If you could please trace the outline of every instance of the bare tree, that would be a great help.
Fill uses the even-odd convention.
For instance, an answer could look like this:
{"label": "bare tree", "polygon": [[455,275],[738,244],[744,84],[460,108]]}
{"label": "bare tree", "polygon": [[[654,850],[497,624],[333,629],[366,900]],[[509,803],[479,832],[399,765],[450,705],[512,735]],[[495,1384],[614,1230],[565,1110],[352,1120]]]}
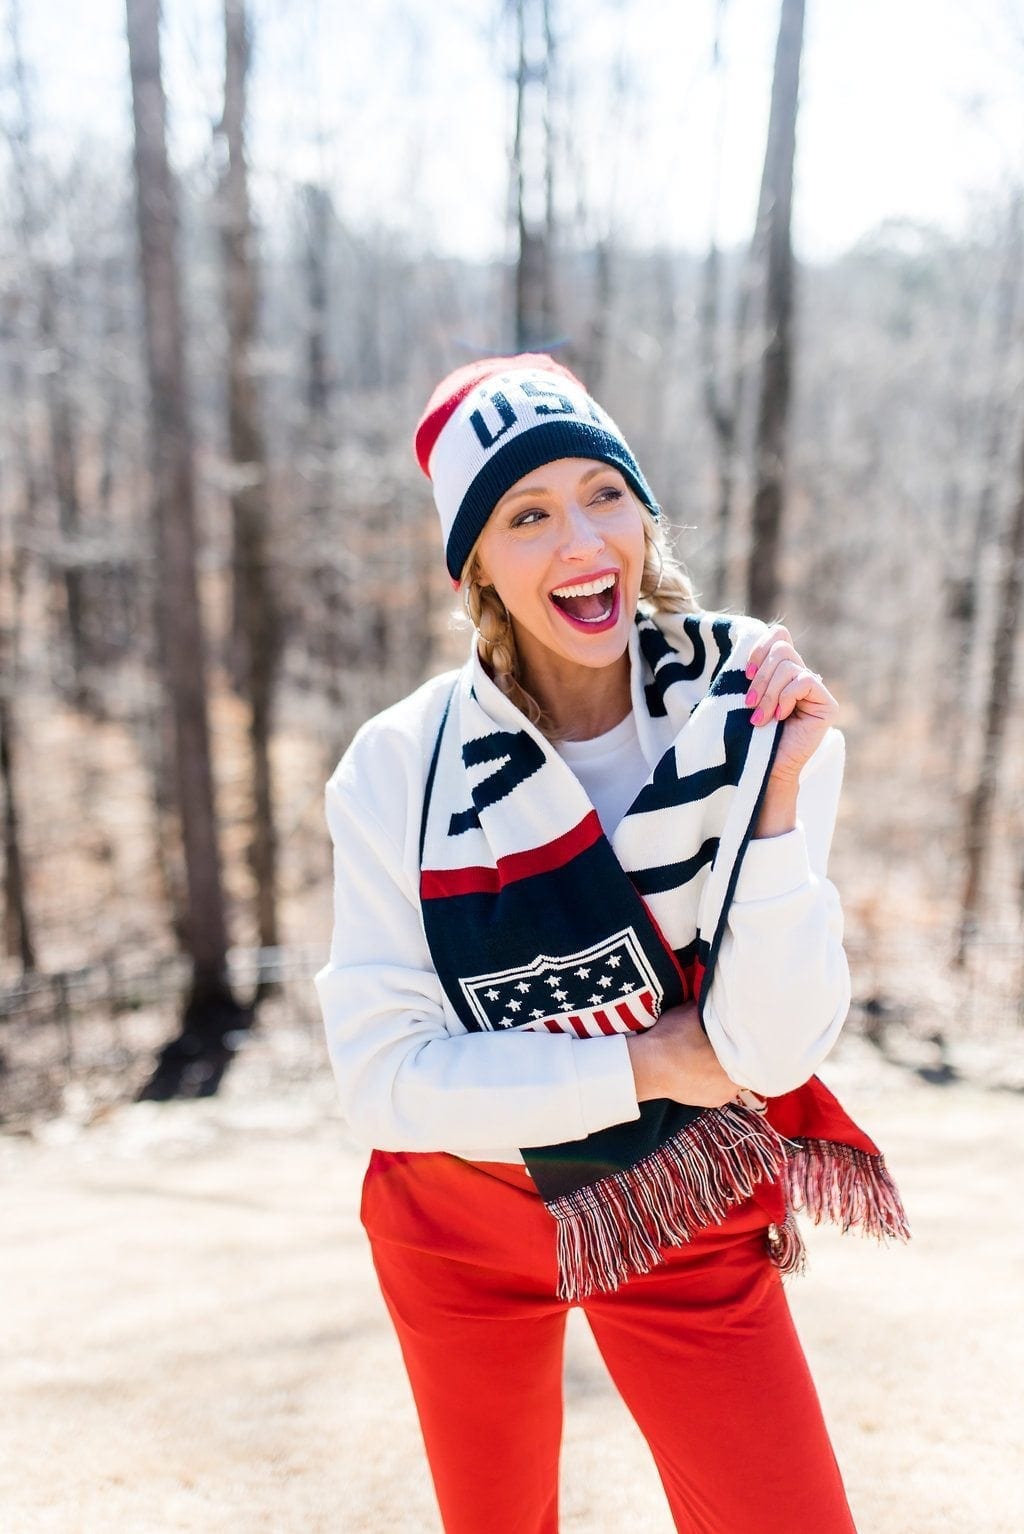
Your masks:
{"label": "bare tree", "polygon": [[[991,546],[996,532],[1000,494],[1006,475],[1007,438],[1012,419],[1013,391],[1008,382],[1021,295],[1024,260],[1024,195],[1018,193],[1011,204],[1005,253],[996,290],[991,377],[983,411],[982,479],[972,526],[969,554],[956,579],[951,581],[951,614],[955,630],[948,685],[950,696],[961,697],[978,640],[979,589],[986,550]],[[952,745],[957,755],[965,746],[962,738]]]}
{"label": "bare tree", "polygon": [[9,370],[7,374],[8,418],[13,433],[8,463],[16,472],[20,488],[7,496],[0,510],[8,512],[0,524],[0,793],[2,797],[3,899],[3,953],[19,961],[24,973],[36,967],[36,952],[22,853],[19,773],[16,767],[20,740],[17,692],[30,531],[40,508],[41,486],[32,445],[30,421],[29,362],[25,315],[32,309],[28,286],[32,279],[35,232],[28,155],[30,131],[28,92],[20,35],[20,7],[12,0],[8,13],[14,90],[19,116],[7,133],[16,195],[15,233],[24,264],[4,293],[0,332],[9,343]]}
{"label": "bare tree", "polygon": [[258,287],[245,146],[246,101],[250,42],[245,0],[225,0],[225,91],[221,129],[229,152],[221,186],[221,225],[228,332],[229,447],[233,468],[231,498],[233,538],[233,672],[250,708],[249,734],[253,780],[253,825],[250,858],[256,885],[258,940],[263,948],[279,945],[277,905],[277,846],[273,801],[270,745],[279,644],[277,601],[268,566],[269,491],[267,458],[252,358],[257,318]]}
{"label": "bare tree", "polygon": [[83,579],[75,545],[82,524],[78,488],[77,435],[71,385],[71,357],[63,332],[57,263],[52,251],[46,248],[33,144],[32,114],[27,73],[21,42],[21,13],[19,0],[10,0],[8,19],[17,119],[8,137],[16,192],[15,230],[34,302],[36,341],[41,362],[49,444],[49,483],[56,509],[60,538],[58,555],[53,561],[53,576],[63,589],[63,601],[74,691],[78,702],[85,702],[85,603]]}
{"label": "bare tree", "polygon": [[36,967],[35,948],[29,920],[24,875],[14,764],[14,713],[11,699],[0,689],[0,786],[3,792],[4,912],[4,952],[19,959],[23,973]]}
{"label": "bare tree", "polygon": [[36,952],[28,904],[20,828],[19,797],[19,775],[16,769],[18,742],[16,694],[22,607],[21,592],[23,574],[21,518],[16,508],[12,515],[9,535],[0,540],[0,721],[0,793],[3,805],[3,821],[0,840],[3,850],[3,952],[19,961],[24,973],[36,968]]}
{"label": "bare tree", "polygon": [[954,957],[955,967],[963,967],[976,930],[991,842],[996,792],[1010,710],[1020,626],[1020,601],[1024,570],[1024,434],[1022,430],[1016,500],[1006,533],[1003,570],[997,602],[996,622],[993,634],[980,766],[966,809],[965,840],[966,862],[958,937]]}
{"label": "bare tree", "polygon": [[515,0],[516,43],[517,47],[515,115],[512,154],[512,198],[518,250],[515,272],[515,344],[520,351],[550,346],[555,338],[554,250],[555,240],[555,143],[553,109],[554,37],[551,0]]}
{"label": "bare tree", "polygon": [[712,540],[707,587],[712,603],[723,603],[726,599],[731,527],[740,444],[740,429],[749,363],[748,350],[753,302],[763,262],[771,194],[766,179],[762,180],[754,232],[740,270],[731,326],[731,354],[725,367],[719,360],[719,342],[721,326],[722,264],[717,235],[718,201],[724,155],[726,88],[721,43],[728,0],[717,0],[712,50],[712,72],[717,79],[719,95],[713,151],[712,202],[708,251],[704,263],[698,311],[698,338],[704,406],[712,430],[715,456],[716,500],[712,524]]}
{"label": "bare tree", "polygon": [[337,435],[337,413],[334,407],[334,372],[329,353],[330,263],[338,223],[329,191],[320,183],[308,182],[300,188],[302,245],[300,258],[304,282],[306,328],[305,332],[304,383],[305,408],[304,435],[306,518],[310,591],[307,595],[307,660],[312,654],[320,664],[319,684],[333,714],[338,715],[343,705],[342,683],[354,628],[351,563],[333,539],[324,547],[323,529],[330,524],[334,489],[332,467]]}
{"label": "bare tree", "polygon": [[333,212],[329,193],[322,186],[307,182],[301,189],[301,201],[304,217],[305,243],[302,256],[307,306],[305,396],[309,427],[318,448],[325,451],[329,445],[329,412],[331,385],[327,343],[328,323],[328,258],[333,220]]}
{"label": "bare tree", "polygon": [[746,600],[751,613],[770,619],[774,613],[779,597],[779,555],[783,514],[787,430],[790,400],[794,266],[791,241],[791,216],[800,66],[804,23],[805,0],[782,0],[760,203],[766,215],[766,262],[764,318],[765,344],[762,358],[755,447],[755,478]]}
{"label": "bare tree", "polygon": [[159,660],[173,726],[176,794],[181,823],[187,894],[185,945],[192,963],[192,981],[180,1036],[167,1045],[142,1096],[206,1095],[215,1089],[230,1057],[230,1033],[251,1019],[235,1000],[227,978],[227,928],[217,838],[209,740],[204,647],[198,598],[192,436],[186,387],[182,313],[177,252],[176,192],[167,157],[165,99],[161,74],[159,0],[125,0],[134,126],[134,160],[147,370],[151,411],[150,440],[157,569],[157,639]]}

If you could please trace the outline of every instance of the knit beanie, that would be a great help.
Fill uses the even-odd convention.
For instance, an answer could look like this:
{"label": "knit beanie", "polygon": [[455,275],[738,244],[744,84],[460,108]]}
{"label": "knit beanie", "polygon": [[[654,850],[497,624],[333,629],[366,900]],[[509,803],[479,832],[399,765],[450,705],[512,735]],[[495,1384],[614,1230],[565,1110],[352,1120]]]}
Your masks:
{"label": "knit beanie", "polygon": [[455,370],[437,385],[417,426],[414,449],[421,468],[431,480],[442,527],[448,572],[457,588],[466,559],[499,499],[524,475],[546,463],[569,456],[608,462],[620,471],[643,504],[658,518],[660,510],[619,428],[568,369],[542,353],[479,360]]}

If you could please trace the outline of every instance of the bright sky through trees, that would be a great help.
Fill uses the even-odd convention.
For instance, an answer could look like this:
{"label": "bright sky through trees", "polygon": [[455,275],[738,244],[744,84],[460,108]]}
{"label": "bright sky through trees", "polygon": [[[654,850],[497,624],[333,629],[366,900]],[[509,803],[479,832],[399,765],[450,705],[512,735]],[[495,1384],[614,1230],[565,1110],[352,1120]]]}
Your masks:
{"label": "bright sky through trees", "polygon": [[[252,157],[265,221],[278,186],[305,174],[329,181],[343,219],[391,226],[413,242],[473,257],[503,249],[508,95],[500,82],[511,52],[496,0],[367,0],[356,6],[325,0],[253,0],[258,39],[252,98]],[[809,0],[798,152],[795,238],[801,255],[831,257],[886,218],[908,218],[962,230],[979,198],[1019,177],[1024,163],[1024,0]],[[716,90],[709,69],[715,0],[560,0],[556,13],[571,100],[565,111],[576,172],[560,196],[565,214],[585,242],[612,220],[625,243],[706,247],[712,198]],[[123,0],[50,0],[23,8],[24,45],[35,88],[38,142],[67,156],[84,146],[126,155],[130,143]],[[769,0],[730,0],[723,50],[727,71],[727,130],[719,196],[720,239],[742,242],[750,233],[762,153],[778,7]],[[178,164],[195,164],[210,153],[210,124],[220,108],[222,42],[219,0],[165,0],[165,56]],[[615,60],[621,60],[624,88],[617,92],[612,79]]]}

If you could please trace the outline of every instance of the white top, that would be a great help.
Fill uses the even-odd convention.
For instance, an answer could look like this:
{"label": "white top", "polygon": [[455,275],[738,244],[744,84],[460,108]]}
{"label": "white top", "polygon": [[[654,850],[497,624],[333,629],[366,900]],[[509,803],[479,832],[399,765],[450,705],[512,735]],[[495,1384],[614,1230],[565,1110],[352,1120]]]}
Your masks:
{"label": "white top", "polygon": [[[440,718],[453,681],[449,672],[363,725],[326,786],[326,813],[334,845],[334,927],[329,958],[315,979],[342,1107],[352,1136],[368,1148],[451,1152],[473,1159],[521,1162],[520,1148],[570,1141],[640,1116],[626,1041],[622,1034],[583,1039],[566,1034],[468,1032],[449,1004],[431,962],[419,905],[419,832],[425,779]],[[842,736],[833,729],[801,774],[796,830],[749,843],[741,866],[703,1016],[708,1037],[729,1078],[764,1095],[781,1095],[811,1077],[839,1035],[851,998],[838,895],[825,873],[843,769]],[[629,803],[635,760],[624,722],[610,733],[618,739],[560,743],[574,770],[593,782],[610,821]]]}
{"label": "white top", "polygon": [[586,740],[554,741],[553,748],[572,770],[596,810],[606,837],[610,838],[651,772],[641,749],[634,713],[630,712],[620,723],[601,735]]}

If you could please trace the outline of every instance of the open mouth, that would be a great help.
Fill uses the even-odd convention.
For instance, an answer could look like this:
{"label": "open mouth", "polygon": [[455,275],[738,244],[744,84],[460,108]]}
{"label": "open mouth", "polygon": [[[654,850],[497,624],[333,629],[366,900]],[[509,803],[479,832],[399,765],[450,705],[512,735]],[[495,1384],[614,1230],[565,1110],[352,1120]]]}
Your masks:
{"label": "open mouth", "polygon": [[593,631],[610,627],[617,621],[620,597],[618,572],[607,571],[580,582],[567,583],[555,589],[549,594],[553,605],[567,621],[581,629]]}

